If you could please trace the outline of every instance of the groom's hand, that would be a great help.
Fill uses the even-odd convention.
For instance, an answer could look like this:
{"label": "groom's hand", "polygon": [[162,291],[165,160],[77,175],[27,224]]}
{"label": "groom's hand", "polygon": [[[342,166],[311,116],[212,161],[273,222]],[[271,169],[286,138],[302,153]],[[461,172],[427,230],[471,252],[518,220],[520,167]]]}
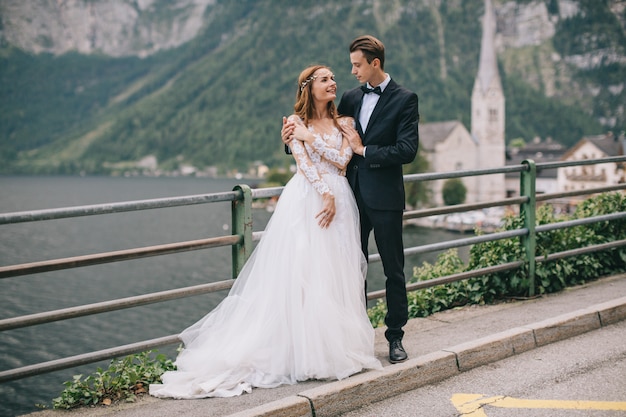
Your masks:
{"label": "groom's hand", "polygon": [[283,116],[283,125],[281,131],[281,138],[283,142],[285,145],[289,145],[289,144],[294,138],[293,136],[296,125],[295,121],[287,120],[287,118]]}

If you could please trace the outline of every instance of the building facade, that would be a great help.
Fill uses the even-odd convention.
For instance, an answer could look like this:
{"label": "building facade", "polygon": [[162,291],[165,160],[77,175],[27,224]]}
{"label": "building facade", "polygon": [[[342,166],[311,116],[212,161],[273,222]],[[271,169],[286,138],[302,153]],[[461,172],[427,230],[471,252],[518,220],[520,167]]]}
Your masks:
{"label": "building facade", "polygon": [[[585,165],[559,168],[557,175],[558,190],[563,191],[574,191],[626,183],[626,164],[622,163],[603,163],[605,164]],[[567,161],[576,161],[603,158],[614,156],[623,156],[626,151],[626,139],[624,134],[617,136],[609,134],[584,137],[565,153],[562,160]],[[582,196],[577,199],[586,198]],[[571,202],[575,203],[576,199]]]}
{"label": "building facade", "polygon": [[[449,121],[428,123],[420,126],[420,144],[424,155],[429,162],[430,170],[434,172],[446,172],[473,169],[477,168],[477,155],[478,149],[477,144],[471,134],[460,121]],[[442,191],[445,180],[436,180],[429,182],[430,197],[431,203],[437,206],[444,205]],[[479,201],[477,181],[477,177],[465,177],[461,179],[467,191],[466,196],[466,202],[475,202]]]}

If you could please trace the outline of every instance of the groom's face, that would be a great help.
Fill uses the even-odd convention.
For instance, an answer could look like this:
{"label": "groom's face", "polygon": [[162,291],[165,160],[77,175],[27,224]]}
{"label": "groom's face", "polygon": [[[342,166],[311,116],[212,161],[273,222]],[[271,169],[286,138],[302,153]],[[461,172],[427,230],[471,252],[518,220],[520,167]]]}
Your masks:
{"label": "groom's face", "polygon": [[361,83],[365,83],[369,81],[372,77],[374,73],[374,62],[376,62],[376,59],[371,62],[373,63],[368,63],[366,58],[361,50],[357,50],[350,53],[350,59],[352,66],[352,73],[357,79]]}

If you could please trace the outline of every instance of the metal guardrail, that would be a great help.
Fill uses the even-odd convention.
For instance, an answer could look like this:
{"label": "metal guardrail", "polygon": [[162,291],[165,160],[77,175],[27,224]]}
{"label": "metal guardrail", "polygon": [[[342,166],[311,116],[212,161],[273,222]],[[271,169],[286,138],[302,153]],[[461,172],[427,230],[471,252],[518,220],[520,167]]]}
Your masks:
{"label": "metal guardrail", "polygon": [[[537,171],[580,165],[626,162],[626,157],[611,157],[598,159],[538,164],[528,160],[519,165],[491,169],[405,175],[405,182],[423,181],[520,172],[520,196],[494,201],[406,211],[403,216],[405,220],[501,206],[519,205],[525,224],[521,229],[487,234],[404,249],[406,256],[437,251],[503,239],[519,237],[524,245],[526,259],[406,285],[408,290],[412,291],[503,271],[518,269],[527,265],[532,296],[534,289],[534,273],[536,263],[618,247],[626,245],[626,239],[542,256],[536,256],[536,234],[563,228],[580,226],[601,221],[613,221],[626,218],[624,212],[539,226],[535,225],[536,203],[558,198],[580,196],[626,189],[626,184],[574,191],[536,195],[535,188]],[[252,190],[248,185],[238,185],[230,192],[145,200],[0,214],[0,225],[163,208],[231,201],[233,235],[109,252],[0,267],[0,278],[4,279],[42,272],[81,267],[181,252],[228,246],[232,246],[232,275],[235,279],[252,251],[254,241],[258,241],[264,232],[252,232],[252,201],[280,196],[282,187]],[[228,289],[233,285],[233,279],[212,283],[147,294],[0,320],[0,331],[14,329],[129,308]],[[4,371],[0,371],[0,383],[6,382],[153,349],[157,347],[179,343],[178,334],[139,342]],[[368,301],[384,297],[385,290],[367,293]],[[369,262],[380,262],[380,255],[374,254],[369,256]]]}

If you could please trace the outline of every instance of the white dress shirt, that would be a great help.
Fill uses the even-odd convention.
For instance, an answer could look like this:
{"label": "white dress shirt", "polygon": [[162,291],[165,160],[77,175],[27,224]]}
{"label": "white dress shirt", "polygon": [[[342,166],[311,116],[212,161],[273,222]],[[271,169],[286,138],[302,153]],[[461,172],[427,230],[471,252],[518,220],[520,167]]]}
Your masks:
{"label": "white dress shirt", "polygon": [[[363,133],[366,131],[369,120],[374,109],[380,97],[381,96],[377,94],[372,93],[368,94],[364,94],[362,101],[361,109],[359,115],[359,121],[361,125]],[[382,93],[390,81],[390,76],[386,73],[386,77],[384,81],[379,85]],[[365,157],[366,149],[368,147],[364,147],[363,152],[363,157]],[[368,83],[365,84],[369,88],[374,88]]]}

